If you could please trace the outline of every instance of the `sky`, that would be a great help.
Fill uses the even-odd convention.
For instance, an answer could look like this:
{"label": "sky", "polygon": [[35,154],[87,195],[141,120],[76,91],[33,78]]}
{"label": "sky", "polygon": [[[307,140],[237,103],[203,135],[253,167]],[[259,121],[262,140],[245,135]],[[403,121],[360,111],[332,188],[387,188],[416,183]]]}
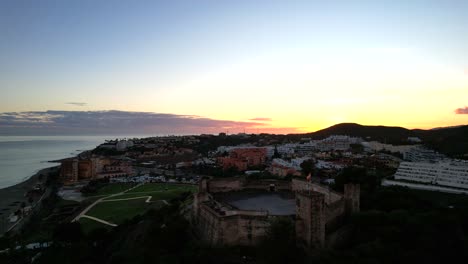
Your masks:
{"label": "sky", "polygon": [[109,127],[106,118],[122,120],[120,129],[164,130],[184,133],[249,132],[289,133],[314,131],[342,122],[424,129],[468,124],[468,1],[394,1],[258,1],[254,0],[222,1],[142,1],[115,0],[111,1],[46,1],[1,0],[0,5],[0,133],[15,134],[54,131],[61,134],[66,120],[78,131],[87,130],[92,134],[97,123],[100,131]]}

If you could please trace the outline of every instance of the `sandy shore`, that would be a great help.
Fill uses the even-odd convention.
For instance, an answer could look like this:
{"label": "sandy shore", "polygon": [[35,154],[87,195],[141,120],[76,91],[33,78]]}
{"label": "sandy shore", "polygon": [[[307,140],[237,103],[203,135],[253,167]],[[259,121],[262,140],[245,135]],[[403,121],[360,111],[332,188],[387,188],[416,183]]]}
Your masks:
{"label": "sandy shore", "polygon": [[22,202],[24,202],[28,205],[27,197],[26,199],[25,193],[33,188],[36,184],[41,182],[39,179],[39,175],[41,174],[45,175],[42,178],[42,182],[45,182],[49,173],[50,172],[58,168],[58,166],[53,166],[55,167],[46,168],[39,171],[28,179],[27,180],[12,186],[6,188],[0,189],[0,234],[3,233],[3,229],[4,229],[8,222],[8,216],[13,212],[19,208]]}

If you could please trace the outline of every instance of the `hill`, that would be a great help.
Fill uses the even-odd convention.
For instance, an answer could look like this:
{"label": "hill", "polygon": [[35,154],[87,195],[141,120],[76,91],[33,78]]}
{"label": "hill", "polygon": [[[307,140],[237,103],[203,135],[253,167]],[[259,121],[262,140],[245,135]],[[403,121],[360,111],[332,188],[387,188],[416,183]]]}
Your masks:
{"label": "hill", "polygon": [[360,137],[366,140],[373,140],[381,142],[385,142],[391,144],[402,144],[406,142],[409,136],[415,136],[414,132],[405,128],[399,127],[375,126],[367,126],[354,123],[341,123],[315,132],[304,134],[303,136],[312,138],[313,139],[322,139],[327,137],[331,135],[346,135],[354,137]]}
{"label": "hill", "polygon": [[354,137],[360,137],[368,141],[377,141],[390,144],[409,144],[408,137],[420,137],[425,145],[447,155],[458,158],[463,158],[468,152],[468,125],[452,127],[432,129],[428,130],[416,129],[411,130],[401,127],[377,126],[367,126],[354,123],[341,123],[315,132],[303,134],[291,135],[296,138],[303,137],[310,138],[316,140],[320,140],[332,135],[346,135]]}
{"label": "hill", "polygon": [[467,158],[466,154],[468,154],[468,124],[463,126],[453,127],[433,129],[429,130],[413,130],[417,136],[421,138],[426,145],[442,153],[452,156],[456,158]]}

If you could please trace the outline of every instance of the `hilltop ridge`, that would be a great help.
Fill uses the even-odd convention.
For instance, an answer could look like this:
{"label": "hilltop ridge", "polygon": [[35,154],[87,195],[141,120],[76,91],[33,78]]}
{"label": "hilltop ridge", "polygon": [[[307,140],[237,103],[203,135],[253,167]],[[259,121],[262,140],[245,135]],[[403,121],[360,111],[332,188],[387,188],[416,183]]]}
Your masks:
{"label": "hilltop ridge", "polygon": [[346,135],[354,137],[360,137],[368,141],[377,141],[390,144],[409,144],[408,137],[417,137],[421,139],[425,145],[450,156],[460,157],[468,153],[468,125],[441,128],[424,130],[425,129],[409,129],[395,126],[369,125],[363,125],[355,123],[341,123],[313,132],[293,135],[293,136],[310,138],[316,140],[322,139],[332,135]]}

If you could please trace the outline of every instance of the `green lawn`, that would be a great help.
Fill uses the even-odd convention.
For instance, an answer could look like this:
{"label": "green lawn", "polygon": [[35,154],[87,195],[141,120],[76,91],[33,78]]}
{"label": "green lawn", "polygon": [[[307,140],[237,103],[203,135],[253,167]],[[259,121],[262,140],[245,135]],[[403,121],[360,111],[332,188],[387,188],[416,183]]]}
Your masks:
{"label": "green lawn", "polygon": [[[147,183],[136,188],[124,194],[107,198],[93,207],[93,208],[85,214],[91,216],[116,224],[121,224],[126,220],[143,213],[152,208],[158,208],[164,205],[160,200],[170,200],[177,197],[185,192],[195,192],[198,186],[192,185],[162,184],[158,183]],[[116,184],[110,184],[102,188],[97,195],[108,195],[118,193],[126,190],[132,187],[132,184],[127,184],[120,183]],[[111,228],[109,226],[102,224],[90,219],[84,218],[80,218],[84,232],[88,232],[93,229],[100,227]],[[146,203],[147,198],[119,201],[105,201],[108,200],[134,198],[144,196],[152,196],[151,203]]]}
{"label": "green lawn", "polygon": [[151,208],[157,208],[161,206],[161,203],[157,202],[151,203],[146,203],[146,198],[141,198],[143,199],[139,199],[124,201],[117,201],[103,202],[99,203],[90,210],[87,215],[95,217],[116,224],[122,224],[125,220],[130,219],[137,215],[142,214],[146,211]]}
{"label": "green lawn", "polygon": [[147,196],[152,196],[152,197],[151,201],[164,200],[169,200],[177,197],[183,193],[187,191],[188,190],[184,190],[180,189],[179,190],[159,191],[148,192],[134,193],[128,193],[121,195],[115,196],[107,199],[110,199],[108,200],[118,199],[122,199],[138,197]]}
{"label": "green lawn", "polygon": [[127,193],[144,192],[152,192],[156,191],[173,190],[177,190],[192,191],[192,192],[197,190],[199,188],[195,185],[186,185],[174,184],[154,183],[148,183],[131,190]]}
{"label": "green lawn", "polygon": [[124,194],[112,197],[107,199],[123,199],[136,197],[147,196],[152,196],[152,201],[163,200],[169,200],[178,196],[185,192],[194,192],[197,190],[197,186],[191,185],[185,185],[165,184],[153,183],[149,183],[138,187]]}
{"label": "green lawn", "polygon": [[108,229],[112,228],[112,227],[98,222],[91,219],[85,218],[80,218],[79,222],[81,225],[83,232],[88,233],[93,230],[99,228],[104,228]]}
{"label": "green lawn", "polygon": [[111,183],[101,188],[95,193],[90,194],[86,194],[86,196],[94,196],[105,195],[109,195],[125,191],[126,190],[127,190],[135,185],[135,183]]}

